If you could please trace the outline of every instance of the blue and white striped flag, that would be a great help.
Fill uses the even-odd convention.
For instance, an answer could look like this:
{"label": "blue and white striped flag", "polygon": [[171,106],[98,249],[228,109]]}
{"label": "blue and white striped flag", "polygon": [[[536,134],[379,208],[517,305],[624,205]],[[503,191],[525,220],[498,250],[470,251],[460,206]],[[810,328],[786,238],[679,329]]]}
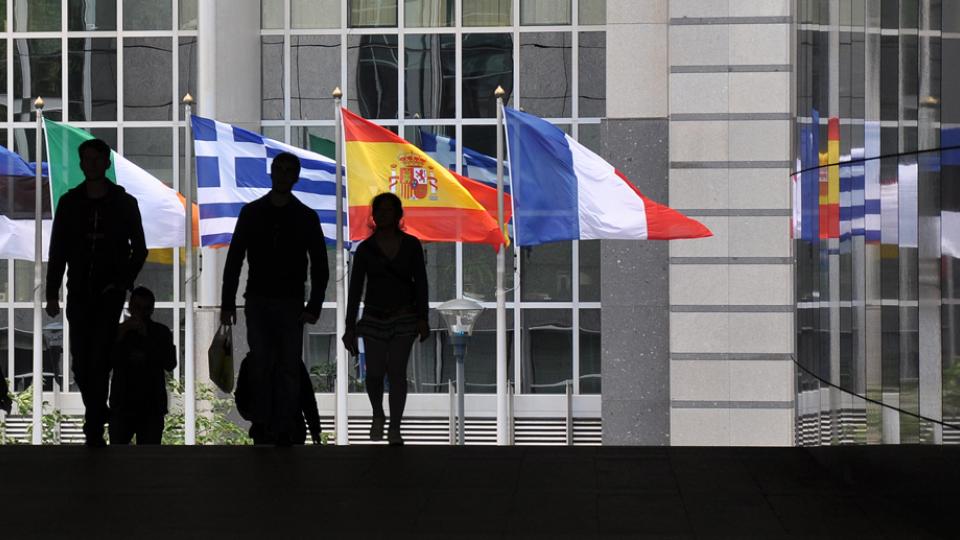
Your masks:
{"label": "blue and white striped flag", "polygon": [[[463,146],[463,154],[462,175],[495,188],[497,184],[496,170],[497,162],[495,158]],[[421,141],[420,148],[436,161],[451,170],[456,171],[456,139],[433,134],[421,128],[420,133]],[[510,194],[509,171],[509,164],[504,162],[504,192]]]}
{"label": "blue and white striped flag", "polygon": [[[301,169],[299,180],[293,187],[294,196],[318,213],[327,244],[335,243],[336,232],[335,162],[325,156],[289,145],[232,125],[192,115],[192,123],[197,172],[197,194],[200,217],[200,242],[204,246],[229,244],[242,206],[265,195],[271,187],[270,169],[273,158],[282,152],[292,153],[300,159]],[[344,215],[344,238],[348,238],[346,216]]]}

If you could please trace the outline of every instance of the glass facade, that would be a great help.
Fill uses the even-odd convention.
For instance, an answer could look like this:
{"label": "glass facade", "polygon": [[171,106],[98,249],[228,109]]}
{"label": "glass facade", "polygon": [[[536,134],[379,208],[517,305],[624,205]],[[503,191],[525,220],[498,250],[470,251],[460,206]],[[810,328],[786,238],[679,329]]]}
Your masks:
{"label": "glass facade", "polygon": [[[341,85],[347,106],[423,147],[435,140],[432,152],[444,164],[474,178],[490,179],[489,159],[496,151],[494,88],[504,86],[509,104],[544,116],[591,148],[598,149],[601,118],[605,117],[605,1],[457,0],[261,0],[261,131],[267,136],[318,151],[334,135],[332,89]],[[197,0],[33,0],[0,2],[4,96],[0,100],[0,119],[7,146],[29,160],[36,159],[32,100],[42,95],[47,116],[89,131],[177,190],[185,167],[179,153],[186,137],[179,97],[197,90]],[[544,246],[507,252],[509,374],[519,393],[563,393],[568,379],[581,394],[600,394],[600,245],[594,241]],[[493,394],[495,367],[495,252],[485,245],[432,244],[425,246],[432,306],[461,295],[480,300],[489,310],[480,320],[468,354],[467,391]],[[0,260],[0,363],[18,392],[31,384],[33,264],[28,261]],[[454,372],[453,354],[439,317],[431,311],[432,338],[416,347],[409,374],[413,390],[420,393],[445,392]],[[170,251],[153,251],[138,281],[158,293],[158,319],[182,331],[183,317],[180,258]],[[310,328],[304,356],[323,393],[333,390],[334,302],[326,302],[320,324]],[[73,388],[61,320],[43,320],[45,387]],[[32,218],[32,185],[12,186],[3,202],[5,215]],[[361,365],[353,365],[351,390],[360,391]],[[332,279],[325,297],[334,299]],[[17,194],[31,189],[26,199]]]}
{"label": "glass facade", "polygon": [[[339,84],[348,108],[393,130],[433,154],[442,164],[474,178],[490,179],[496,148],[496,86],[505,88],[507,104],[547,118],[595,149],[600,120],[605,116],[605,1],[581,1],[575,14],[572,0],[349,0],[342,14],[340,1],[265,0],[261,2],[262,130],[268,136],[320,150],[333,135],[333,103],[329,93]],[[519,393],[563,393],[568,379],[582,393],[600,394],[600,288],[599,243],[595,241],[549,245],[507,252],[509,375]],[[467,392],[495,393],[495,253],[486,245],[429,244],[425,247],[432,306],[461,295],[481,301],[488,310],[477,325],[467,358]],[[447,380],[454,378],[454,359],[441,319],[432,313],[433,337],[415,348],[408,376],[414,393],[447,392]],[[321,391],[332,392],[334,365],[329,361],[335,344],[332,303],[328,303],[321,325],[309,329],[307,361],[314,373],[324,373]],[[351,390],[360,391],[361,362],[352,366]]]}
{"label": "glass facade", "polygon": [[960,58],[960,4],[935,0],[857,0],[838,2],[798,1],[795,172],[793,176],[797,319],[797,441],[801,444],[896,443],[960,443],[960,296],[960,137],[960,75],[952,68]]}
{"label": "glass facade", "polygon": [[[3,17],[2,56],[0,114],[4,144],[29,161],[35,160],[35,123],[31,103],[40,95],[46,100],[45,115],[87,130],[106,141],[126,157],[172,187],[179,188],[183,163],[174,150],[183,146],[184,127],[178,105],[184,92],[196,92],[197,47],[197,1],[191,0],[32,0],[0,2]],[[33,285],[33,262],[4,260],[0,264],[0,362],[15,391],[24,390],[32,381]],[[179,261],[170,250],[153,250],[138,281],[157,293],[157,319],[175,329],[183,323],[179,273]],[[74,389],[64,342],[64,318],[50,319],[43,315],[43,368],[45,389]],[[2,214],[15,219],[33,219],[33,179],[21,185],[9,182],[0,199]],[[49,218],[49,201],[45,201],[45,217]]]}

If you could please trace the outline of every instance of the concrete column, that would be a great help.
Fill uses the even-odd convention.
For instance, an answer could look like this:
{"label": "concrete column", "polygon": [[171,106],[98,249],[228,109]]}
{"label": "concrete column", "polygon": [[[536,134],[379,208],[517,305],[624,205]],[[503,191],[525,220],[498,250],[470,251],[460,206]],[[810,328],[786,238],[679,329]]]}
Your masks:
{"label": "concrete column", "polygon": [[[604,241],[602,245],[601,269],[602,291],[601,347],[603,443],[627,445],[665,445],[670,443],[668,248],[667,243],[624,241]],[[666,201],[668,180],[668,80],[667,57],[668,2],[664,0],[607,0],[607,118],[603,125],[604,157],[613,163],[647,195],[656,200]]]}

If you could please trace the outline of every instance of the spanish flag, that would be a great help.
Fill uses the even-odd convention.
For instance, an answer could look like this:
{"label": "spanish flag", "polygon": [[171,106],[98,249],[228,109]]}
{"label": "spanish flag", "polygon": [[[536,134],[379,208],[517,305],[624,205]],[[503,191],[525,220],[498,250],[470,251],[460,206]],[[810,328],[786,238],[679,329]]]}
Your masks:
{"label": "spanish flag", "polygon": [[[342,112],[346,147],[347,188],[349,212],[349,235],[351,241],[363,240],[371,234],[373,225],[370,204],[375,195],[389,191],[400,197],[404,206],[403,226],[405,231],[424,241],[456,241],[491,244],[496,249],[508,241],[498,227],[496,213],[496,190],[450,171],[436,162],[420,149],[386,129],[356,115],[344,108]],[[511,203],[505,194],[505,222],[509,220]]]}

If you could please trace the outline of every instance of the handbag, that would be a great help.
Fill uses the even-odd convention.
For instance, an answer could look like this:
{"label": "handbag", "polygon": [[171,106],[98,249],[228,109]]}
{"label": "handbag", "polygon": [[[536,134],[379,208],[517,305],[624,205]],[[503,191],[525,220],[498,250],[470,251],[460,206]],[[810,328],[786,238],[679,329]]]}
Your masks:
{"label": "handbag", "polygon": [[234,388],[234,371],[232,337],[232,326],[220,325],[208,350],[208,367],[211,381],[222,391],[230,394]]}

